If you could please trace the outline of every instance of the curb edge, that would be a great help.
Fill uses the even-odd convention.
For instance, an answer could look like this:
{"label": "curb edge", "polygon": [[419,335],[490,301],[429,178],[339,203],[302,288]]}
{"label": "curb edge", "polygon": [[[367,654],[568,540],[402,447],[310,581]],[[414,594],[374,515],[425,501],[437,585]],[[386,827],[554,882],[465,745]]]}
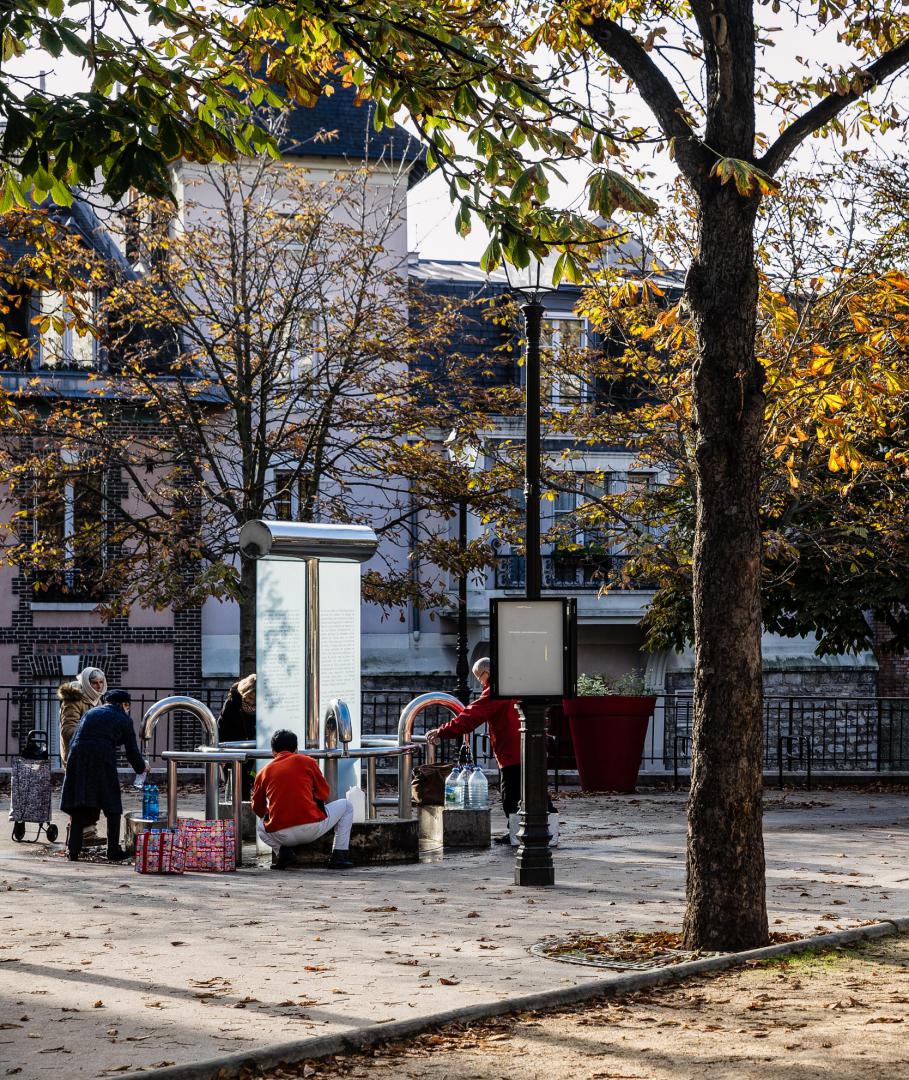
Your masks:
{"label": "curb edge", "polygon": [[765,960],[803,951],[818,951],[863,940],[876,940],[909,931],[908,916],[883,919],[876,923],[736,953],[696,960],[651,971],[615,975],[567,987],[533,993],[383,1024],[374,1024],[348,1032],[264,1045],[254,1050],[178,1065],[121,1073],[122,1080],[223,1080],[237,1076],[243,1067],[269,1068],[353,1052],[383,1043],[417,1035],[450,1023],[484,1020],[513,1013],[557,1008],[600,997],[607,997],[680,982],[692,977],[742,966],[750,962]]}

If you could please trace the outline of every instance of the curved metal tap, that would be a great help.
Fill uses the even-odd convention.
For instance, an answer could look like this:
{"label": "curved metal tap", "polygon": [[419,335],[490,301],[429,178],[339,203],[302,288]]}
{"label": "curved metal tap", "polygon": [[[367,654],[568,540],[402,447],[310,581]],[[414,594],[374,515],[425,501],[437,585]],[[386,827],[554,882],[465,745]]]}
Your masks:
{"label": "curved metal tap", "polygon": [[339,741],[342,746],[343,756],[349,756],[349,745],[353,738],[352,727],[352,720],[348,704],[341,699],[331,699],[324,718],[324,728],[323,749],[336,749]]}
{"label": "curved metal tap", "polygon": [[[349,757],[349,745],[352,740],[352,721],[349,708],[343,700],[331,699],[324,717],[323,749],[328,750],[336,749],[339,741],[342,745],[342,757]],[[325,778],[330,790],[330,799],[335,800],[341,796],[338,786],[339,780],[338,758],[325,758],[323,769]]]}
{"label": "curved metal tap", "polygon": [[[216,746],[218,742],[218,723],[212,711],[202,702],[188,695],[172,695],[155,702],[144,714],[140,727],[140,737],[145,748],[151,738],[157,723],[164,715],[177,710],[189,712],[199,720],[206,733],[208,745]],[[217,763],[205,764],[205,790],[206,818],[213,819],[218,817],[219,784]],[[174,800],[173,805],[176,806],[176,793],[168,790],[168,806]]]}
{"label": "curved metal tap", "polygon": [[444,692],[429,692],[412,699],[403,709],[399,717],[398,734],[398,745],[405,745],[413,741],[413,728],[416,717],[422,712],[431,707],[438,706],[449,709],[454,716],[458,716],[465,708],[462,702],[452,694]]}
{"label": "curved metal tap", "polygon": [[202,702],[188,695],[172,695],[159,700],[149,707],[142,719],[140,727],[140,738],[147,742],[151,737],[155,727],[160,718],[170,712],[180,710],[192,713],[201,723],[205,731],[209,745],[218,745],[218,723],[212,711]]}
{"label": "curved metal tap", "polygon": [[[451,694],[443,692],[429,692],[412,699],[402,710],[399,718],[398,733],[398,745],[403,746],[413,742],[413,728],[416,717],[426,709],[436,706],[447,708],[456,717],[466,708],[459,699]],[[399,757],[398,796],[398,817],[409,819],[412,814],[410,778],[413,766],[412,753]],[[435,759],[435,746],[426,742],[426,763],[432,763]]]}

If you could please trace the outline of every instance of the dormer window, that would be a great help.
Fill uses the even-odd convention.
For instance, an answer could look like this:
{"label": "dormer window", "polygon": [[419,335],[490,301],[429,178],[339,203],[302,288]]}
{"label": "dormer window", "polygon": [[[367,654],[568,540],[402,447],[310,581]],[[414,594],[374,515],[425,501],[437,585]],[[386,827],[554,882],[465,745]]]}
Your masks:
{"label": "dormer window", "polygon": [[[75,317],[74,311],[62,294],[50,290],[38,294],[38,310],[33,320],[37,341],[37,366],[43,370],[72,371],[88,371],[97,370],[99,353],[97,340],[88,330],[81,331],[74,325]],[[97,311],[97,293],[82,294],[80,305],[83,318],[87,311],[91,316]]]}

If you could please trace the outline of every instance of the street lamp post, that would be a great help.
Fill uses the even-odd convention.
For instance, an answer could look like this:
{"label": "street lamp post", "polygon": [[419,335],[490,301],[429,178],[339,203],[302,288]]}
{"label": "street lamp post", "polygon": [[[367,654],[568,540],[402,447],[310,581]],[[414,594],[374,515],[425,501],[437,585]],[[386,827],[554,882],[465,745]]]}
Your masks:
{"label": "street lamp post", "polygon": [[[463,568],[468,544],[468,499],[463,493],[458,499],[458,548],[462,569],[458,582],[457,632],[456,659],[456,695],[465,706],[470,703],[468,644],[468,574]],[[456,465],[472,471],[476,466],[479,456],[479,448],[461,440],[458,430],[453,430],[445,440],[445,446],[450,460]]]}
{"label": "street lamp post", "polygon": [[[540,600],[542,586],[542,568],[540,548],[541,464],[541,391],[540,352],[543,312],[542,295],[552,287],[551,261],[532,258],[527,268],[521,269],[506,266],[509,286],[522,295],[527,343],[525,365],[525,596],[527,600]],[[529,699],[521,704],[521,803],[515,873],[515,881],[517,885],[542,886],[554,884],[554,871],[549,840],[545,715],[546,703],[541,699]]]}

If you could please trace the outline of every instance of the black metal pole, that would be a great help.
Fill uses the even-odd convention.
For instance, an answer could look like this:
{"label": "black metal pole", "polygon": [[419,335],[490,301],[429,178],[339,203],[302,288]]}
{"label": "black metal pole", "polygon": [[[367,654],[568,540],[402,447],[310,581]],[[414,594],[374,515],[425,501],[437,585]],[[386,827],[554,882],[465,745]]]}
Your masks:
{"label": "black metal pole", "polygon": [[[515,872],[515,884],[530,886],[554,885],[554,871],[549,843],[547,772],[545,726],[546,702],[538,699],[530,699],[521,703],[521,804]],[[528,600],[540,600],[542,584],[540,547],[541,445],[540,345],[544,306],[535,298],[523,306],[527,335],[525,441],[525,594]]]}
{"label": "black metal pole", "polygon": [[[459,577],[458,592],[457,654],[456,665],[457,690],[456,695],[465,706],[470,703],[470,691],[468,683],[468,615],[467,602],[468,580],[467,574],[464,570]],[[459,499],[458,539],[459,553],[463,562],[467,548],[467,500],[463,498]]]}
{"label": "black metal pole", "polygon": [[540,600],[542,583],[540,549],[541,457],[541,432],[540,345],[544,307],[537,299],[524,304],[527,343],[526,358],[525,459],[525,595],[528,600]]}

